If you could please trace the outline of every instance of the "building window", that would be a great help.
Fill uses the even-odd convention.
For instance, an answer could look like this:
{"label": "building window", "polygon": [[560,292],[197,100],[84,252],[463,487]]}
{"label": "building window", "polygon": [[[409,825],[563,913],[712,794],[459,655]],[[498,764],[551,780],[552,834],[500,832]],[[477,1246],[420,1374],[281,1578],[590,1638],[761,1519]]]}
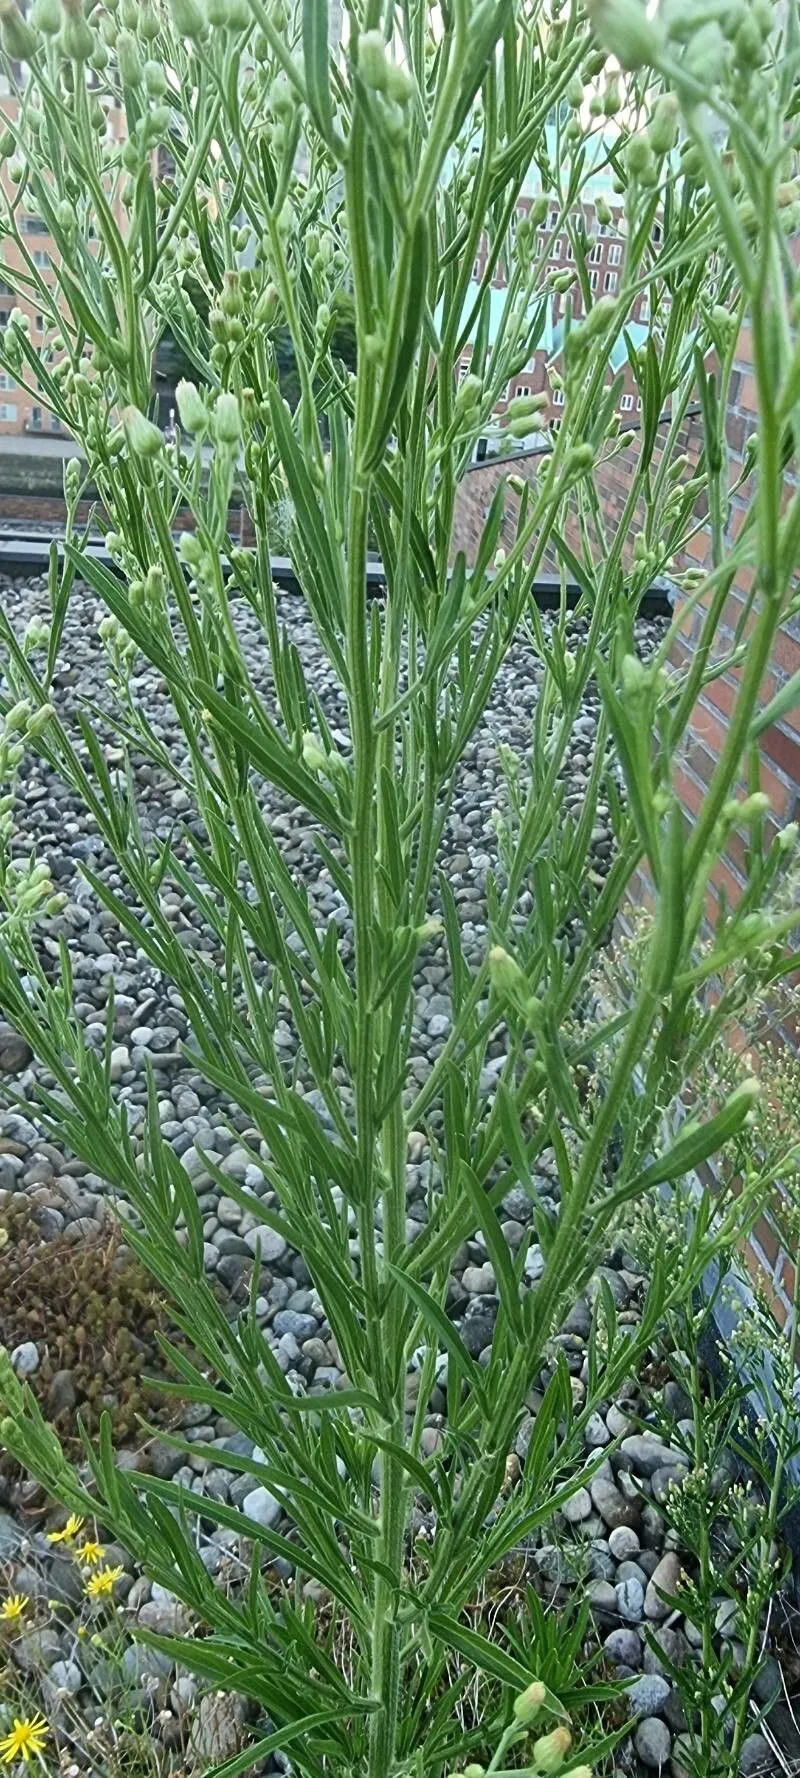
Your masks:
{"label": "building window", "polygon": [[636,407],[638,412],[642,412],[643,401],[641,396],[637,397]]}
{"label": "building window", "polygon": [[631,411],[633,404],[633,395],[630,393],[626,393],[622,395],[620,404],[621,410],[625,412]]}
{"label": "building window", "polygon": [[652,239],[655,244],[660,244],[662,239],[663,232],[661,224],[655,223],[652,229]]}
{"label": "building window", "polygon": [[574,260],[575,255],[574,252],[574,248],[572,240],[568,240],[567,245],[566,254],[567,260]]}
{"label": "building window", "polygon": [[41,406],[33,406],[31,410],[31,426],[33,431],[41,431],[42,427],[42,410]]}
{"label": "building window", "polygon": [[49,269],[50,265],[50,256],[47,251],[40,249],[35,249],[32,255],[33,263],[36,268],[42,270]]}
{"label": "building window", "polygon": [[516,385],[515,392],[515,397],[527,397],[532,393],[530,385],[524,384]]}
{"label": "building window", "polygon": [[553,405],[558,406],[563,406],[565,402],[565,391],[561,388],[555,388],[552,392],[552,397]]}
{"label": "building window", "polygon": [[648,295],[641,299],[639,311],[639,318],[640,322],[645,323],[649,321],[651,312],[650,307],[650,301]]}
{"label": "building window", "polygon": [[562,422],[561,416],[556,416],[551,421],[551,427],[552,431],[556,432],[560,429]]}
{"label": "building window", "polygon": [[597,270],[593,270],[589,275],[589,279],[590,287],[593,291],[597,289],[599,276],[599,272]]}
{"label": "building window", "polygon": [[23,233],[30,235],[47,235],[49,231],[46,221],[41,217],[37,215],[29,215],[24,218],[22,223]]}
{"label": "building window", "polygon": [[50,414],[49,427],[51,433],[56,433],[60,432],[61,428],[59,417],[55,414]]}
{"label": "building window", "polygon": [[35,317],[35,331],[42,334],[44,330],[44,319],[43,314],[37,313]]}
{"label": "building window", "polygon": [[0,308],[0,328],[5,328],[8,324],[11,311],[7,308]]}
{"label": "building window", "polygon": [[618,285],[618,274],[615,272],[607,272],[604,281],[604,289],[606,293],[616,293]]}
{"label": "building window", "polygon": [[0,371],[0,391],[10,392],[14,390],[16,386],[14,381],[8,372]]}
{"label": "building window", "polygon": [[556,260],[561,258],[563,242],[562,237],[558,236],[552,242],[550,252],[551,258]]}
{"label": "building window", "polygon": [[15,421],[17,417],[17,408],[16,404],[10,403],[0,403],[0,422],[8,422]]}
{"label": "building window", "polygon": [[620,265],[622,256],[622,247],[620,243],[614,243],[609,247],[608,254],[608,263],[611,265]]}
{"label": "building window", "polygon": [[551,231],[555,230],[558,226],[559,222],[559,212],[554,210],[550,213],[549,222],[549,227]]}
{"label": "building window", "polygon": [[590,263],[595,264],[599,263],[602,259],[603,253],[603,247],[601,243],[597,243],[593,246],[589,257]]}
{"label": "building window", "polygon": [[475,259],[473,270],[473,277],[474,281],[479,282],[482,274],[482,264],[480,256]]}

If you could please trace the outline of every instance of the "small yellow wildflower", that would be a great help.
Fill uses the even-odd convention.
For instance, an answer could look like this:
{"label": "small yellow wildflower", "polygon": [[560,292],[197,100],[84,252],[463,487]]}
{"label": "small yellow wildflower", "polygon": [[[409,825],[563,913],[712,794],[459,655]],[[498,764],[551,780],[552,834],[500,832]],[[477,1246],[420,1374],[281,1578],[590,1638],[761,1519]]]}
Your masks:
{"label": "small yellow wildflower", "polygon": [[115,1567],[99,1567],[86,1584],[86,1595],[91,1598],[98,1598],[112,1593],[115,1583],[123,1576],[124,1568],[120,1565]]}
{"label": "small yellow wildflower", "polygon": [[0,1740],[0,1757],[4,1763],[9,1764],[21,1757],[26,1764],[32,1755],[37,1757],[41,1755],[48,1732],[45,1720],[41,1715],[30,1718],[15,1718],[11,1732]]}
{"label": "small yellow wildflower", "polygon": [[57,1544],[63,1542],[70,1542],[76,1537],[83,1527],[84,1521],[83,1517],[74,1513],[69,1516],[65,1526],[61,1530],[47,1533],[47,1541],[51,1544]]}
{"label": "small yellow wildflower", "polygon": [[14,1623],[20,1620],[27,1609],[29,1602],[28,1597],[20,1593],[9,1596],[0,1608],[0,1621],[8,1623]]}
{"label": "small yellow wildflower", "polygon": [[78,1562],[82,1565],[92,1567],[102,1563],[106,1554],[105,1549],[98,1541],[91,1539],[86,1539],[76,1550],[75,1554]]}

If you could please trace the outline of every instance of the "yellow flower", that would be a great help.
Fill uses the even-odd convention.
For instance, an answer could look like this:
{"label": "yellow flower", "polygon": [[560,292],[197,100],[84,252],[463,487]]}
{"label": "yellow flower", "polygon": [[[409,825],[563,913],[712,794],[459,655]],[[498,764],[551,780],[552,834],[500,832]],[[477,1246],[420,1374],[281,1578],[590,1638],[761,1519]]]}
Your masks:
{"label": "yellow flower", "polygon": [[29,1603],[28,1596],[18,1593],[9,1597],[0,1608],[0,1621],[10,1623],[16,1622],[24,1615]]}
{"label": "yellow flower", "polygon": [[32,1718],[15,1718],[12,1731],[0,1740],[0,1757],[4,1763],[9,1764],[21,1757],[26,1764],[32,1755],[37,1757],[41,1755],[48,1732],[44,1717],[37,1715]]}
{"label": "yellow flower", "polygon": [[86,1585],[86,1595],[91,1598],[98,1598],[112,1593],[115,1583],[123,1576],[124,1568],[120,1565],[115,1567],[101,1567],[91,1576]]}
{"label": "yellow flower", "polygon": [[106,1549],[93,1539],[86,1539],[83,1544],[78,1547],[75,1553],[77,1561],[81,1564],[90,1567],[95,1566],[103,1561]]}
{"label": "yellow flower", "polygon": [[61,1542],[70,1542],[76,1537],[83,1527],[84,1521],[83,1517],[73,1513],[69,1517],[64,1527],[58,1531],[47,1533],[47,1541],[52,1544],[57,1544]]}

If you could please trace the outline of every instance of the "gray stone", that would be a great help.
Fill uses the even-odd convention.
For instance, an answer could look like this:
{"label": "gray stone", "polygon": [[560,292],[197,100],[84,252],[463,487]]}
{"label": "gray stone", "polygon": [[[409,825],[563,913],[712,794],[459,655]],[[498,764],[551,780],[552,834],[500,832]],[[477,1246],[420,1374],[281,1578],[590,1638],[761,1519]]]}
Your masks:
{"label": "gray stone", "polygon": [[17,1075],[23,1072],[33,1059],[33,1053],[24,1038],[8,1023],[0,1022],[0,1074]]}
{"label": "gray stone", "polygon": [[273,1265],[283,1258],[287,1251],[287,1242],[280,1233],[263,1224],[259,1224],[254,1228],[248,1229],[243,1237],[249,1251],[254,1255],[260,1250],[261,1264],[266,1265]]}
{"label": "gray stone", "polygon": [[641,1507],[637,1500],[626,1500],[616,1484],[600,1474],[594,1478],[590,1486],[592,1501],[607,1527],[613,1529],[621,1525],[637,1527],[641,1517]]}
{"label": "gray stone", "polygon": [[634,1739],[636,1751],[643,1764],[649,1768],[659,1771],[665,1767],[670,1758],[672,1743],[672,1737],[666,1724],[659,1717],[645,1717],[639,1722]]}
{"label": "gray stone", "polygon": [[645,1674],[636,1680],[627,1692],[626,1696],[632,1711],[637,1715],[654,1716],[662,1713],[670,1693],[670,1684],[663,1676],[655,1674]]}
{"label": "gray stone", "polygon": [[279,1336],[285,1333],[291,1333],[300,1342],[306,1339],[316,1336],[319,1330],[316,1318],[309,1314],[302,1313],[293,1309],[282,1309],[275,1316],[274,1324],[275,1332]]}
{"label": "gray stone", "polygon": [[216,1692],[200,1697],[189,1737],[189,1749],[196,1759],[213,1765],[233,1758],[242,1746],[249,1712],[247,1701],[235,1693]]}
{"label": "gray stone", "polygon": [[186,1635],[190,1627],[190,1615],[186,1608],[178,1601],[163,1603],[155,1598],[142,1604],[137,1615],[137,1623],[147,1630],[164,1635]]}
{"label": "gray stone", "polygon": [[586,1587],[586,1596],[592,1610],[607,1615],[616,1616],[618,1608],[616,1590],[610,1582],[600,1579],[589,1581]]}
{"label": "gray stone", "polygon": [[267,1528],[275,1524],[282,1511],[281,1503],[266,1487],[260,1486],[246,1494],[242,1502],[242,1510],[248,1518]]}
{"label": "gray stone", "polygon": [[584,1431],[584,1439],[587,1446],[591,1449],[604,1448],[611,1440],[611,1435],[605,1422],[599,1413],[594,1412],[588,1417]]}
{"label": "gray stone", "polygon": [[770,1745],[762,1734],[754,1733],[743,1741],[740,1753],[739,1772],[742,1778],[755,1778],[763,1774],[763,1778],[769,1778],[776,1770],[774,1758]]}
{"label": "gray stone", "polygon": [[38,1370],[40,1362],[40,1355],[36,1344],[32,1341],[26,1341],[12,1349],[10,1356],[11,1364],[16,1375],[21,1379],[25,1379],[32,1375]]}
{"label": "gray stone", "polygon": [[667,1446],[653,1434],[644,1433],[630,1435],[622,1439],[621,1451],[629,1459],[635,1471],[639,1474],[651,1477],[660,1468],[681,1466],[686,1469],[686,1456],[682,1451]]}
{"label": "gray stone", "polygon": [[581,1487],[576,1492],[561,1508],[562,1514],[568,1523],[576,1524],[588,1518],[592,1512],[592,1502],[590,1494],[586,1488]]}
{"label": "gray stone", "polygon": [[153,1473],[161,1479],[171,1479],[184,1462],[184,1454],[171,1446],[163,1440],[154,1439],[148,1448],[149,1466]]}
{"label": "gray stone", "polygon": [[56,1660],[49,1669],[49,1679],[52,1686],[72,1696],[80,1690],[82,1682],[82,1675],[79,1667],[74,1661],[66,1660]]}
{"label": "gray stone", "polygon": [[625,1579],[618,1582],[615,1588],[618,1612],[621,1617],[627,1621],[635,1623],[641,1621],[644,1605],[644,1589],[640,1581],[636,1579]]}
{"label": "gray stone", "polygon": [[63,1369],[54,1373],[48,1388],[48,1405],[50,1414],[55,1418],[59,1413],[73,1409],[77,1399],[75,1383],[72,1371],[68,1369]]}
{"label": "gray stone", "polygon": [[673,1608],[660,1597],[660,1592],[675,1596],[680,1583],[681,1567],[680,1557],[673,1551],[667,1551],[660,1560],[647,1585],[644,1608],[645,1615],[650,1621],[659,1622],[666,1618]]}
{"label": "gray stone", "polygon": [[616,1527],[610,1532],[608,1540],[610,1550],[615,1559],[620,1562],[637,1557],[640,1551],[640,1540],[636,1531],[630,1526],[622,1525]]}
{"label": "gray stone", "polygon": [[0,1562],[5,1562],[15,1557],[24,1539],[26,1534],[16,1519],[4,1509],[0,1507]]}
{"label": "gray stone", "polygon": [[140,1644],[132,1643],[124,1649],[120,1663],[121,1676],[129,1683],[139,1683],[147,1677],[165,1678],[172,1672],[173,1663],[170,1657],[160,1650]]}
{"label": "gray stone", "polygon": [[685,1637],[681,1631],[664,1625],[659,1627],[653,1634],[652,1642],[655,1646],[646,1646],[644,1652],[644,1672],[669,1676],[659,1653],[660,1650],[673,1667],[682,1667],[689,1659],[690,1649]]}
{"label": "gray stone", "polygon": [[728,1640],[736,1639],[738,1626],[738,1609],[735,1599],[724,1599],[718,1606],[715,1614],[714,1627],[721,1637]]}
{"label": "gray stone", "polygon": [[46,1627],[39,1630],[33,1630],[16,1638],[12,1645],[12,1652],[15,1663],[24,1674],[35,1674],[52,1667],[53,1663],[61,1660],[63,1652],[60,1637],[54,1630]]}
{"label": "gray stone", "polygon": [[619,1628],[612,1631],[606,1638],[603,1645],[605,1652],[615,1665],[623,1665],[633,1670],[637,1670],[641,1667],[643,1655],[643,1645],[639,1635],[631,1628]]}

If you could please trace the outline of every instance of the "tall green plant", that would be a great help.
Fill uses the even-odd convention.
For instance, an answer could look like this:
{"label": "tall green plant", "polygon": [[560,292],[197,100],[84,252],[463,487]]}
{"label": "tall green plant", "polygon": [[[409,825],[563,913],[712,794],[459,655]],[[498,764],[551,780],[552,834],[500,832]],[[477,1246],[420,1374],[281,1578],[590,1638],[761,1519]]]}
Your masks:
{"label": "tall green plant", "polygon": [[[676,1263],[655,1267],[640,1327],[620,1327],[609,1292],[597,1296],[585,1406],[576,1410],[562,1358],[540,1407],[520,1482],[503,1492],[508,1453],[561,1314],[590,1278],[626,1208],[725,1143],[748,1120],[750,1082],[674,1138],[670,1123],[703,1036],[699,991],[719,960],[745,956],[762,980],[780,969],[789,916],[769,913],[768,892],[788,849],[761,845],[764,800],[735,801],[774,639],[793,610],[800,503],[788,480],[798,407],[795,270],[785,237],[794,220],[796,7],[672,4],[650,19],[634,0],[504,0],[352,4],[345,48],[331,55],[325,0],[182,0],[94,7],[36,0],[29,22],[0,0],[4,50],[27,74],[4,141],[9,179],[0,228],[22,258],[5,276],[58,328],[57,345],[42,352],[16,312],[1,340],[0,361],[77,435],[107,518],[115,575],[87,556],[76,517],[83,470],[67,467],[67,549],[51,559],[52,624],[5,640],[2,999],[57,1084],[39,1100],[51,1130],[130,1202],[129,1240],[169,1295],[199,1360],[174,1352],[183,1394],[224,1412],[258,1447],[254,1456],[213,1455],[270,1487],[294,1523],[293,1538],[151,1475],[118,1471],[107,1435],[89,1456],[103,1519],[135,1556],[210,1626],[207,1639],[158,1639],[182,1664],[260,1701],[301,1772],[434,1773],[499,1742],[528,1669],[462,1620],[486,1573],[592,1475],[580,1434],[592,1407],[634,1369],[656,1328],[752,1214],[752,1196],[699,1202]],[[246,1208],[303,1254],[333,1330],[349,1383],[331,1396],[294,1397],[251,1308],[232,1323],[205,1281],[200,1218],[188,1177],[160,1130],[156,1089],[139,1141],[111,1091],[109,1058],[86,1049],[72,1014],[68,954],[54,983],[40,964],[33,921],[53,904],[46,868],[9,863],[14,779],[27,744],[80,793],[119,865],[124,896],[85,868],[101,903],[184,997],[195,1066],[261,1133],[276,1209],[247,1196]],[[73,578],[98,593],[122,739],[179,776],[131,686],[137,653],[163,676],[185,739],[204,837],[187,836],[193,861],[143,838],[129,779],[110,772],[87,716],[70,736],[49,699]],[[503,871],[490,890],[491,950],[477,971],[464,958],[455,900],[436,863],[457,771],[514,639],[525,634],[544,668],[531,745],[503,836]],[[500,481],[472,568],[452,548],[459,487],[500,395],[543,338],[554,288],[566,289],[563,421],[535,478]],[[641,594],[693,537],[706,501],[713,565],[691,592],[700,638],[688,669],[666,669],[673,630],[649,667],[634,658],[631,623]],[[348,744],[335,740],[283,623],[270,573],[271,511],[287,489],[294,511],[291,551],[309,614],[348,704]],[[636,997],[585,1022],[584,993],[597,950],[640,862],[652,875],[658,915]],[[299,804],[353,920],[355,967],[345,965],[335,923],[322,936],[261,812],[263,780]],[[686,834],[672,776],[701,687],[729,668],[740,676],[729,736],[693,830]],[[457,1246],[477,1235],[492,1261],[501,1305],[489,1365],[477,1366],[445,1310]],[[423,1086],[409,1072],[415,972],[426,943],[443,928],[450,958],[454,1024]],[[4,1440],[75,1511],[95,1503],[6,1365]],[[575,206],[605,167],[623,196],[628,247],[618,295],[592,300],[588,237]],[[760,420],[756,450],[738,481],[728,459],[724,419],[740,325],[751,323]],[[698,946],[709,883],[733,825],[751,829],[749,910],[720,922],[711,952]],[[199,1559],[189,1525],[195,1513],[254,1539],[252,1585],[239,1600],[218,1591]],[[150,417],[153,350],[166,326],[197,369],[179,391],[180,435],[170,448]],[[562,804],[560,778],[583,696],[594,678],[603,691],[599,733],[584,806],[575,818]],[[515,1181],[530,1190],[545,1269],[535,1290],[505,1243],[496,1207]],[[164,876],[178,880],[224,951],[224,978],[179,945],[158,898]],[[275,1603],[259,1574],[263,1554],[282,1555],[329,1594],[335,1626],[327,1640],[302,1603]],[[412,1249],[405,1225],[406,1134],[433,1120],[431,1217]],[[575,643],[564,607],[546,631],[533,592],[548,551],[579,584],[586,636]],[[292,1090],[273,1039],[282,998],[330,1123]],[[19,220],[26,206],[44,215],[61,252],[53,289],[32,261]],[[587,871],[599,795],[611,796],[617,853],[602,886]],[[254,679],[236,631],[241,601],[254,613],[269,653],[275,695]],[[722,608],[738,569],[751,575],[747,625],[731,651],[717,641]],[[457,1727],[453,1707],[475,1666],[493,1678],[489,1720]],[[440,1453],[424,1454],[424,1410],[444,1356],[449,1414]],[[499,1018],[508,1025],[508,1057],[491,1100],[480,1097],[480,1068]],[[620,342],[642,397],[642,428],[619,434]],[[600,499],[603,469],[628,465],[628,501],[612,533]],[[562,1196],[553,1218],[536,1202],[535,1161],[554,1146]],[[290,331],[301,389],[294,413],[278,394],[276,344]],[[410,1509],[420,1494],[436,1516],[433,1544],[411,1554]],[[690,480],[680,455],[683,422],[698,404],[704,444]],[[227,518],[233,496],[247,505],[256,548],[232,547]],[[553,278],[548,245],[565,225],[576,268]],[[355,324],[356,374],[330,349],[342,318]],[[384,562],[386,598],[366,599],[370,539]],[[633,302],[649,293],[653,320],[641,347],[628,327]],[[419,1408],[406,1415],[406,1370],[421,1350]],[[334,1062],[353,1086],[352,1118],[333,1084]],[[729,503],[738,486],[748,516],[732,538]],[[540,195],[521,220],[518,199],[532,173]],[[125,116],[124,140],[105,125],[109,102]],[[188,506],[194,527],[176,543],[173,520]],[[477,289],[471,271],[484,233],[489,247]],[[626,795],[605,774],[611,744]],[[493,277],[507,275],[499,325]],[[530,424],[523,405],[505,435]]]}

